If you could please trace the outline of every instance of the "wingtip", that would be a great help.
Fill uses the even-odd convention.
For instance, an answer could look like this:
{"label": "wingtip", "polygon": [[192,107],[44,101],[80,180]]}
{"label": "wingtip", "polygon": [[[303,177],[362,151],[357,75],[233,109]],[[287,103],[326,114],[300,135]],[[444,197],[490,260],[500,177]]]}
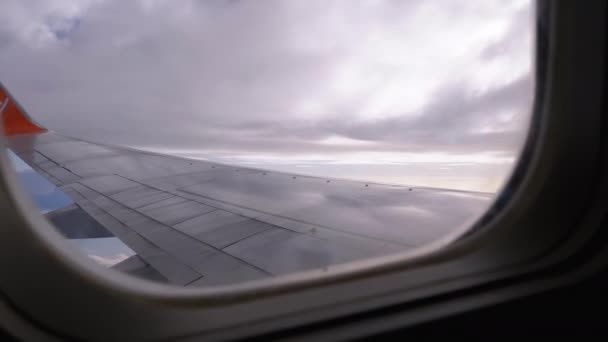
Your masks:
{"label": "wingtip", "polygon": [[0,83],[0,113],[2,121],[2,130],[5,136],[12,136],[22,134],[33,134],[46,132],[48,130],[33,122],[23,109],[13,98],[1,82]]}

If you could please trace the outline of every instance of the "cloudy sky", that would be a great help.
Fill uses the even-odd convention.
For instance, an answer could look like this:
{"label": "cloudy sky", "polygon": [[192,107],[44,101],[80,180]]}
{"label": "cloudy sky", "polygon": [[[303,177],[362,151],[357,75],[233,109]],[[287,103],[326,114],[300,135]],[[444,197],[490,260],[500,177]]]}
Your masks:
{"label": "cloudy sky", "polygon": [[303,173],[395,183],[445,187],[495,192],[510,170],[526,134],[533,89],[532,1],[280,0],[218,0],[206,1],[132,0],[3,0],[0,16],[0,79],[37,121],[57,132],[98,142],[124,145],[191,157]]}

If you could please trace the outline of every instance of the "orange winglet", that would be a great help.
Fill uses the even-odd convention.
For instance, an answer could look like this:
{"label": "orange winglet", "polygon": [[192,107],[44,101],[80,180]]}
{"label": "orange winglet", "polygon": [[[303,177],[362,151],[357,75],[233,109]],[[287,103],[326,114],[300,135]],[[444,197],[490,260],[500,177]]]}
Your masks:
{"label": "orange winglet", "polygon": [[34,123],[8,92],[0,82],[0,107],[2,119],[2,124],[1,131],[3,131],[5,136],[12,136],[22,134],[31,134],[48,132],[47,130]]}

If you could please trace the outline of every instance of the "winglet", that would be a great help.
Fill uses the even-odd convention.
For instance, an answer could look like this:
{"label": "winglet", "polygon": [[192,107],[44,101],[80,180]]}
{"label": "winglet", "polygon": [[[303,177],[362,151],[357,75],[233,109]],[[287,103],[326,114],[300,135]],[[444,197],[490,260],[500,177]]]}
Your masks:
{"label": "winglet", "polygon": [[17,103],[4,86],[0,82],[0,114],[2,121],[2,127],[0,128],[4,133],[5,136],[12,136],[22,134],[33,134],[46,132],[47,130],[34,122],[26,113],[21,106]]}

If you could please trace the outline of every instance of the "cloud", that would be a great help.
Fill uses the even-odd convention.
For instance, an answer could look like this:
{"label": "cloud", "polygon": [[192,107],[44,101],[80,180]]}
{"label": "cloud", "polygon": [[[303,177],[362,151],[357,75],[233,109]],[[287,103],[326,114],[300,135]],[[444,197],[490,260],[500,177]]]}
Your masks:
{"label": "cloud", "polygon": [[129,256],[123,253],[122,253],[111,256],[101,256],[92,254],[88,254],[89,257],[101,265],[107,267],[111,267],[128,258]]}
{"label": "cloud", "polygon": [[[243,123],[226,128],[224,130],[238,132],[243,139],[251,140],[252,146],[266,144],[265,148],[273,144],[287,152],[310,150],[317,144],[340,151],[406,151],[425,152],[448,151],[462,153],[472,153],[482,151],[499,151],[513,154],[525,135],[533,92],[533,83],[530,75],[526,74],[515,80],[480,94],[473,93],[462,87],[463,81],[452,82],[432,93],[432,100],[419,111],[376,120],[354,120],[348,121],[339,119],[321,120],[313,123],[299,122],[292,122],[288,125],[272,121]],[[345,143],[339,144],[328,144],[323,141],[336,136]],[[280,146],[279,139],[292,138]]]}
{"label": "cloud", "polygon": [[523,140],[531,106],[533,85],[531,1],[463,1],[459,2],[382,0],[372,1],[331,0],[289,1],[174,1],[62,0],[25,2],[8,0],[0,14],[0,78],[38,121],[59,132],[91,140],[153,149],[196,151],[201,155],[249,155],[299,156],[322,155],[333,160],[354,152],[385,152],[440,153],[456,155],[498,153],[515,156]]}

